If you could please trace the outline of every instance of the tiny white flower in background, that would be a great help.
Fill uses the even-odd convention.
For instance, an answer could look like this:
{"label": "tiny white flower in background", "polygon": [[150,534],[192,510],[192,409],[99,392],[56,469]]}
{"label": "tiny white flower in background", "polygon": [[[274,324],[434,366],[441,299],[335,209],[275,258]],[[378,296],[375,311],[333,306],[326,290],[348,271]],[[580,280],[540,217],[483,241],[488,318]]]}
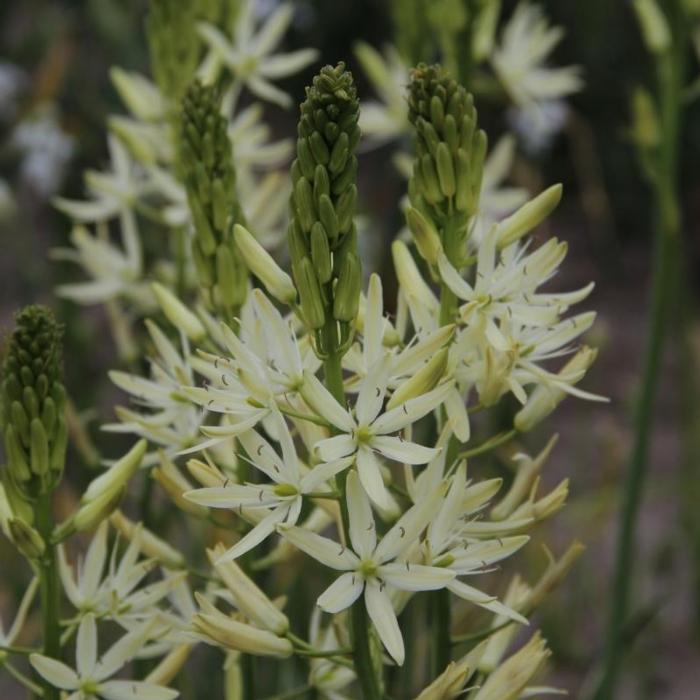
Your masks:
{"label": "tiny white flower in background", "polygon": [[40,654],[30,654],[30,662],[39,675],[55,687],[70,692],[66,700],[90,700],[94,698],[102,698],[106,700],[169,700],[176,697],[180,694],[175,690],[144,681],[120,680],[108,680],[132,659],[149,639],[156,621],[147,622],[122,637],[102,656],[98,656],[97,626],[93,614],[87,614],[81,621],[78,631],[76,645],[76,666],[75,670],[64,663]]}
{"label": "tiny white flower in background", "polygon": [[497,77],[516,105],[523,106],[564,97],[580,90],[582,85],[579,68],[575,66],[552,68],[546,67],[546,60],[554,48],[563,38],[563,28],[551,27],[541,8],[535,4],[525,1],[519,3],[501,34],[500,41],[492,54],[491,61]]}
{"label": "tiny white flower in background", "polygon": [[382,54],[370,45],[360,41],[355,47],[355,54],[379,99],[363,101],[362,109],[360,113],[360,126],[370,145],[377,146],[410,133],[411,127],[407,114],[405,93],[409,78],[409,70],[394,47],[389,45]]}
{"label": "tiny white flower in background", "polygon": [[156,353],[150,360],[152,378],[148,379],[119,371],[110,371],[110,377],[117,386],[129,394],[136,403],[149,410],[149,412],[138,412],[118,406],[116,412],[122,423],[104,425],[102,429],[113,432],[129,432],[134,433],[164,447],[169,454],[190,446],[196,442],[203,421],[206,417],[206,411],[195,405],[182,393],[181,388],[195,386],[193,370],[188,360],[189,344],[185,334],[180,334],[181,350],[177,349],[155,323],[147,319],[146,324],[149,335],[155,347]]}
{"label": "tiny white flower in background", "polygon": [[353,458],[337,459],[329,463],[317,465],[305,473],[297,455],[293,440],[286,423],[278,411],[272,413],[276,426],[275,432],[282,449],[281,458],[268,442],[254,429],[242,433],[237,437],[249,457],[250,464],[270,479],[272,483],[254,484],[227,484],[223,486],[198,489],[186,493],[185,497],[192,502],[209,507],[233,509],[264,509],[268,514],[247,534],[216,561],[221,562],[237,558],[256,546],[273,532],[278,524],[284,522],[289,525],[295,525],[300,515],[304,496],[315,491],[338,473],[352,464]]}
{"label": "tiny white flower in background", "polygon": [[456,576],[454,572],[444,568],[413,564],[402,558],[438,511],[444,498],[445,488],[440,486],[407,511],[378,542],[375,522],[369,501],[355,471],[350,471],[347,480],[347,500],[350,542],[347,547],[317,534],[297,527],[279,527],[280,532],[295,546],[331,569],[345,572],[318,597],[317,605],[326,612],[337,613],[349,607],[363,594],[369,616],[385,648],[399,666],[404,662],[404,646],[402,636],[386,586],[409,591],[433,590],[443,588]]}
{"label": "tiny white flower in background", "polygon": [[508,121],[512,129],[518,135],[525,150],[531,154],[537,154],[550,147],[556,135],[561,132],[565,125],[569,114],[569,107],[564,100],[546,100],[538,103],[509,109],[507,115]]}
{"label": "tiny white flower in background", "polygon": [[43,197],[48,198],[58,191],[63,180],[66,168],[74,152],[74,139],[61,128],[56,106],[50,103],[41,103],[33,109],[31,113],[16,125],[11,136],[11,145],[20,151],[22,158],[20,165],[20,176]]}
{"label": "tiny white flower in background", "polygon": [[[12,647],[16,642],[24,627],[28,613],[36,595],[39,585],[39,579],[34,577],[24,593],[13,622],[6,632],[1,619],[0,620],[0,647]],[[6,657],[6,653],[0,648],[0,666]]]}
{"label": "tiny white flower in background", "polygon": [[27,81],[27,77],[23,70],[18,66],[9,62],[4,61],[0,61],[0,119],[11,119],[15,114],[17,108],[16,99]]}
{"label": "tiny white flower in background", "polygon": [[256,96],[284,107],[292,105],[292,98],[269,81],[289,76],[305,68],[318,58],[317,49],[303,49],[289,53],[274,54],[274,51],[292,21],[294,6],[290,3],[284,3],[269,16],[261,26],[257,29],[253,3],[249,0],[244,0],[238,10],[238,16],[232,37],[228,37],[218,28],[208,23],[201,23],[198,27],[201,36],[208,47],[208,52],[199,70],[200,77],[207,83],[217,78],[224,67],[231,71],[235,80],[234,87],[239,91],[244,85]]}

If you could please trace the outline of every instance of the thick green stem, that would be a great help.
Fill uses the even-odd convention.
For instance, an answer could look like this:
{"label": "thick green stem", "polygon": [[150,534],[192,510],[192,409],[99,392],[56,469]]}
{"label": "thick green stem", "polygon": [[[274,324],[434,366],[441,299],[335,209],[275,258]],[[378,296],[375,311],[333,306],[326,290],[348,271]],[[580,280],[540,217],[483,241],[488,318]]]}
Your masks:
{"label": "thick green stem", "polygon": [[596,700],[610,700],[614,698],[625,644],[624,633],[629,616],[631,584],[634,580],[634,543],[637,519],[646,476],[654,406],[658,383],[658,375],[663,352],[672,286],[673,262],[678,250],[680,231],[680,216],[678,203],[677,178],[681,99],[685,45],[685,33],[681,11],[676,11],[672,49],[657,56],[658,84],[661,112],[661,141],[653,185],[654,203],[657,219],[654,246],[651,308],[641,390],[635,409],[633,446],[624,478],[616,559],[601,682],[595,695]]}
{"label": "thick green stem", "polygon": [[[55,547],[51,541],[53,526],[51,507],[50,492],[40,496],[36,506],[36,522],[37,528],[45,543],[45,550],[39,561],[40,593],[43,635],[43,654],[54,659],[60,659],[60,629],[59,625],[60,605],[60,591],[56,558]],[[45,680],[42,684],[44,700],[59,700],[59,690]]]}
{"label": "thick green stem", "polygon": [[444,588],[431,593],[429,611],[430,617],[429,622],[432,628],[433,638],[431,649],[431,667],[432,677],[436,677],[444,671],[451,659],[451,614],[450,591]]}
{"label": "thick green stem", "polygon": [[[364,700],[382,700],[381,685],[374,666],[371,651],[371,641],[369,631],[369,619],[362,595],[353,605],[351,609],[351,620],[354,664]],[[334,348],[328,355],[324,362],[324,375],[326,387],[333,396],[342,406],[346,404],[342,373],[341,356]],[[345,538],[349,541],[349,521],[346,498],[346,472],[341,472],[337,479]],[[334,329],[330,327],[326,337],[331,337]]]}

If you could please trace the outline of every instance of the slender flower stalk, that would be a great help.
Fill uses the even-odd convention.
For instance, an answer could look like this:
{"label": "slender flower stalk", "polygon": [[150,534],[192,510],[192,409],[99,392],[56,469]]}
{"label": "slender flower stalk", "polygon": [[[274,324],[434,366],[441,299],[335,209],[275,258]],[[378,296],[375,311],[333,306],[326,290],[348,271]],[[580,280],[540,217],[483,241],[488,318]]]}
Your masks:
{"label": "slender flower stalk", "polygon": [[[634,439],[622,487],[619,532],[601,680],[595,695],[596,700],[609,700],[615,696],[625,645],[624,633],[630,614],[636,526],[647,470],[649,446],[652,435],[653,410],[657,391],[660,366],[666,339],[667,323],[672,297],[672,277],[679,248],[681,225],[678,189],[678,162],[683,101],[681,93],[684,84],[686,51],[688,37],[686,20],[680,3],[672,2],[667,18],[653,2],[645,3],[640,2],[638,16],[647,47],[655,64],[659,121],[658,142],[651,152],[641,152],[642,158],[652,164],[651,181],[656,217],[655,224],[650,316],[641,385],[634,412]],[[650,4],[653,16],[648,13]]]}

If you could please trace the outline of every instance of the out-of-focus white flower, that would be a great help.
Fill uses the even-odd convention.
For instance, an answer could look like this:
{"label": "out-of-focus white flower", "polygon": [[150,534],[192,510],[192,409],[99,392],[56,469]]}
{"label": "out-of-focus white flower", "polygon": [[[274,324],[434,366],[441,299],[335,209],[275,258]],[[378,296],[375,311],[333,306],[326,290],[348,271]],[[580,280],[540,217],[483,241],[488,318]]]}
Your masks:
{"label": "out-of-focus white flower", "polygon": [[519,3],[502,32],[500,42],[492,53],[491,61],[498,78],[515,104],[523,106],[564,97],[581,89],[582,81],[579,68],[574,66],[555,68],[549,68],[544,64],[549,55],[562,38],[564,33],[560,27],[551,27],[541,8],[527,1]]}
{"label": "out-of-focus white flower", "polygon": [[182,393],[181,387],[195,387],[193,370],[188,360],[189,344],[185,335],[181,334],[181,350],[177,349],[155,323],[147,319],[146,326],[156,351],[155,355],[150,359],[151,379],[119,371],[110,371],[110,377],[115,384],[130,395],[134,401],[150,411],[140,412],[118,406],[115,411],[121,422],[104,425],[103,429],[113,432],[128,432],[137,434],[166,449],[166,453],[171,454],[194,444],[199,436],[200,427],[207,413],[195,405]]}
{"label": "out-of-focus white flower", "polygon": [[352,464],[354,458],[341,458],[325,464],[316,465],[308,471],[300,462],[288,427],[280,412],[274,411],[272,415],[276,428],[275,433],[282,449],[281,457],[257,431],[251,430],[241,433],[237,438],[249,456],[250,464],[270,479],[272,483],[252,484],[227,484],[223,486],[197,489],[184,494],[187,499],[200,505],[217,508],[256,510],[262,509],[266,514],[256,526],[227,551],[219,557],[218,562],[230,561],[245,554],[274,532],[277,525],[283,522],[289,525],[295,525],[300,515],[305,495],[311,494],[341,471]]}
{"label": "out-of-focus white flower", "polygon": [[50,197],[60,188],[66,167],[73,153],[75,140],[60,127],[56,107],[51,104],[42,104],[37,107],[15,127],[11,137],[11,144],[21,152],[20,176],[28,183],[43,197]]}
{"label": "out-of-focus white flower", "polygon": [[151,188],[144,175],[144,171],[132,160],[123,144],[111,134],[108,138],[108,146],[112,170],[105,172],[90,170],[85,172],[85,184],[91,199],[87,201],[80,201],[57,198],[53,201],[57,208],[79,222],[93,222],[106,221],[120,214],[132,213],[137,200]]}
{"label": "out-of-focus white flower", "polygon": [[504,185],[504,181],[508,178],[513,164],[515,145],[515,139],[509,135],[503,135],[490,152],[485,160],[477,213],[468,241],[471,249],[477,250],[484,236],[493,225],[511,214],[526,202],[528,197],[527,191],[521,188]]}
{"label": "out-of-focus white flower", "polygon": [[512,129],[517,133],[526,151],[532,154],[540,153],[550,147],[555,136],[564,128],[569,112],[569,106],[562,100],[547,100],[535,104],[512,108],[508,110],[507,117]]}
{"label": "out-of-focus white flower", "polygon": [[411,591],[443,589],[456,575],[448,569],[414,564],[402,559],[403,553],[414,544],[416,539],[439,510],[445,494],[445,487],[439,487],[407,511],[378,542],[375,522],[369,501],[355,471],[350,471],[347,480],[347,497],[350,543],[346,546],[298,527],[280,527],[280,532],[294,545],[329,568],[345,572],[317,599],[317,605],[326,612],[337,613],[349,607],[363,594],[368,613],[386,649],[399,666],[403,664],[405,652],[402,636],[386,586]]}
{"label": "out-of-focus white flower", "polygon": [[14,116],[16,109],[16,99],[19,93],[26,82],[26,75],[19,67],[11,63],[2,61],[0,64],[0,119],[10,119]]}
{"label": "out-of-focus white flower", "polygon": [[236,89],[240,90],[244,85],[256,96],[284,107],[292,105],[292,98],[269,81],[289,76],[301,70],[316,60],[319,52],[315,49],[304,49],[284,54],[273,54],[292,20],[294,9],[292,3],[284,3],[267,18],[261,27],[257,28],[253,1],[244,0],[239,8],[233,37],[229,38],[216,27],[208,23],[200,23],[198,27],[200,34],[208,47],[208,52],[198,72],[205,82],[215,81],[224,66],[234,75]]}
{"label": "out-of-focus white flower", "polygon": [[84,615],[78,630],[76,646],[76,670],[61,662],[41,654],[30,654],[30,662],[39,675],[55,687],[70,692],[66,700],[90,700],[94,698],[110,700],[169,700],[180,695],[175,690],[144,681],[122,680],[108,680],[136,655],[152,634],[156,623],[154,619],[145,623],[122,637],[103,655],[98,657],[97,627],[94,614]]}
{"label": "out-of-focus white flower", "polygon": [[394,47],[387,45],[383,55],[371,46],[360,41],[355,47],[355,54],[379,99],[364,101],[360,115],[360,126],[364,135],[368,138],[371,145],[380,145],[388,141],[402,137],[411,131],[406,100],[406,89],[409,79],[409,70]]}

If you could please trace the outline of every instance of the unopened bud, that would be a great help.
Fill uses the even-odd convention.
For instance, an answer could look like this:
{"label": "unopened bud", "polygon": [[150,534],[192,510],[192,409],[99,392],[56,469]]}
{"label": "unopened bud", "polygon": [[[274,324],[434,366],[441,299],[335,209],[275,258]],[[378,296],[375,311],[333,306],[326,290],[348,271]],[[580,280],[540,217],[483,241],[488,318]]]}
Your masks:
{"label": "unopened bud", "polygon": [[152,283],[151,287],[162,310],[167,319],[179,330],[180,330],[189,338],[195,342],[201,341],[205,337],[206,333],[204,326],[195,314],[188,309],[171,291],[159,283]]}
{"label": "unopened bud", "polygon": [[497,240],[499,248],[504,248],[517,241],[536,227],[555,209],[561,200],[562,192],[562,184],[557,184],[550,187],[525,204],[510,216],[498,224]]}
{"label": "unopened bud", "polygon": [[427,219],[422,213],[413,207],[409,207],[406,212],[406,219],[409,228],[414,237],[417,247],[422,257],[430,264],[435,266],[439,254],[442,250],[439,234],[432,222]]}
{"label": "unopened bud", "polygon": [[247,229],[237,223],[234,228],[234,237],[239,250],[248,268],[263,284],[268,292],[279,301],[286,304],[292,304],[296,298],[296,289],[290,276],[281,269],[274,260]]}

